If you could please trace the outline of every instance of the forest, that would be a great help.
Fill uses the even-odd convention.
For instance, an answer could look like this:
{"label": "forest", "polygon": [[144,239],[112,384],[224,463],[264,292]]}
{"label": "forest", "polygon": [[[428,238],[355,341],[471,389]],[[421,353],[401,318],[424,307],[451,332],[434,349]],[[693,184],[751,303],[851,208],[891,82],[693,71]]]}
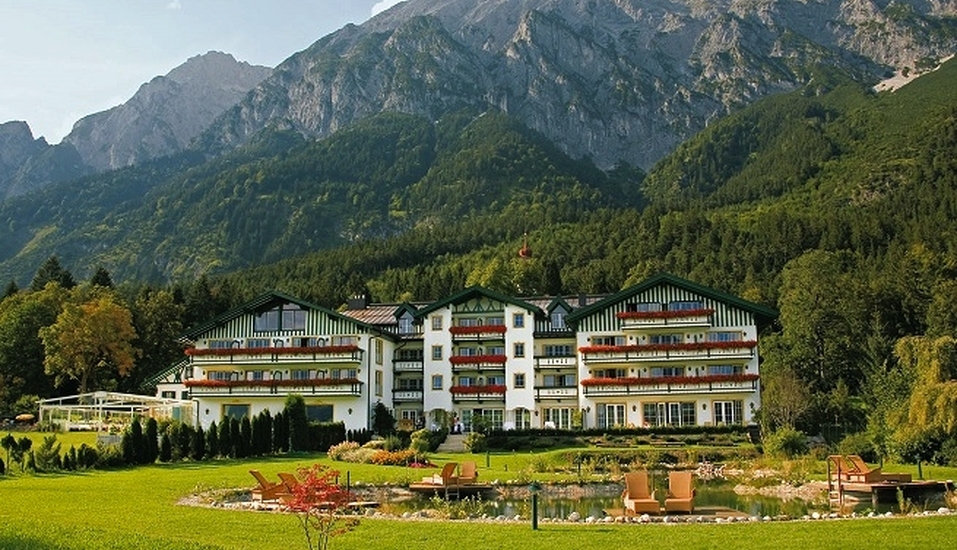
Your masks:
{"label": "forest", "polygon": [[[767,99],[713,123],[647,172],[625,165],[603,174],[586,159],[571,159],[501,113],[460,113],[432,122],[401,115],[378,116],[322,142],[308,143],[282,132],[272,132],[244,150],[212,160],[183,156],[137,170],[143,196],[117,191],[100,179],[86,180],[90,196],[142,201],[123,222],[75,223],[73,255],[44,258],[31,247],[35,275],[28,289],[11,282],[0,307],[0,416],[14,414],[30,399],[75,391],[80,381],[57,368],[42,337],[65,310],[101,297],[129,312],[132,361],[98,369],[90,384],[133,391],[182,356],[175,337],[186,328],[272,288],[331,308],[340,307],[351,294],[365,293],[378,302],[437,299],[473,284],[520,296],[612,292],[663,271],[775,308],[781,315],[761,341],[764,431],[814,435],[862,456],[957,463],[957,179],[957,64],[949,62],[895,92],[878,93],[823,70],[803,89]],[[129,246],[99,250],[81,244],[91,231],[120,231],[143,236]],[[65,226],[66,210],[37,208],[30,224]],[[0,205],[1,212],[37,207],[22,202]],[[174,241],[193,250],[187,259],[176,255]],[[533,252],[530,261],[516,254],[525,241]],[[146,215],[150,208],[175,212],[173,217]],[[78,286],[67,269],[89,277]],[[119,262],[121,252],[139,260]],[[239,208],[217,208],[233,201]]]}

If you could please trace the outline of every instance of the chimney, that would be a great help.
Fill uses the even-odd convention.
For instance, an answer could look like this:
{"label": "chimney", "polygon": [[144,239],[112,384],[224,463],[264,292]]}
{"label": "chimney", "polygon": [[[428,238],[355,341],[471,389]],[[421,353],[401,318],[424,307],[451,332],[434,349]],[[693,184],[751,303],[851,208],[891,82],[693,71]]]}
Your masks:
{"label": "chimney", "polygon": [[581,309],[582,308],[587,306],[587,298],[586,294],[583,293],[579,295],[578,301],[578,305]]}
{"label": "chimney", "polygon": [[361,294],[357,294],[350,297],[347,303],[347,310],[365,310],[368,306],[368,296]]}

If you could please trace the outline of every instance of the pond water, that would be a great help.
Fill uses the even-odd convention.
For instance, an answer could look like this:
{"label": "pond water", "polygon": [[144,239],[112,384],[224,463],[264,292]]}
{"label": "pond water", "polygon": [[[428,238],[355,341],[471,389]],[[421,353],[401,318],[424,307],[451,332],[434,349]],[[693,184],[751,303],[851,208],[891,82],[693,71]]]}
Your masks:
{"label": "pond water", "polygon": [[[784,499],[766,496],[736,494],[732,483],[713,481],[696,485],[695,506],[700,508],[713,507],[728,508],[752,516],[788,517],[797,518],[816,512],[824,513],[829,512],[827,503],[823,501],[810,502],[800,499]],[[623,485],[613,484],[586,485],[584,490],[574,490],[545,486],[538,497],[539,518],[565,519],[574,512],[583,518],[590,517],[602,518],[605,510],[622,509],[621,495]],[[481,515],[530,518],[531,514],[531,498],[523,488],[518,490],[505,490],[463,500],[458,506],[470,515]],[[400,499],[382,503],[393,513],[414,512],[445,505],[439,500],[425,496],[419,495],[409,499]],[[879,504],[873,511],[879,513],[900,511],[897,503]],[[859,513],[873,510],[870,500],[859,502],[852,510]],[[657,487],[657,494],[662,502],[667,487]],[[935,506],[929,502],[923,504],[927,506]]]}

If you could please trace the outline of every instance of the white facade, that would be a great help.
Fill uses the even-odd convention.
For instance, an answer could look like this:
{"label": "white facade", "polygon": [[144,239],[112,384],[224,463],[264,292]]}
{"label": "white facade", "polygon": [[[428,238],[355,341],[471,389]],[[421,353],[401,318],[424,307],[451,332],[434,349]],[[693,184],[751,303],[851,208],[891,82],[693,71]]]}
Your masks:
{"label": "white facade", "polygon": [[567,298],[558,297],[514,298],[473,286],[438,302],[419,304],[353,304],[341,314],[273,293],[196,329],[186,338],[193,344],[187,360],[169,375],[157,392],[187,392],[196,404],[197,421],[205,427],[225,417],[281,410],[289,393],[303,394],[313,419],[343,421],[349,430],[371,427],[371,410],[379,400],[391,410],[404,430],[455,420],[467,431],[480,420],[495,429],[556,428],[560,429],[671,425],[751,424],[760,405],[758,331],[774,319],[774,311],[669,275],[661,275],[610,296]]}

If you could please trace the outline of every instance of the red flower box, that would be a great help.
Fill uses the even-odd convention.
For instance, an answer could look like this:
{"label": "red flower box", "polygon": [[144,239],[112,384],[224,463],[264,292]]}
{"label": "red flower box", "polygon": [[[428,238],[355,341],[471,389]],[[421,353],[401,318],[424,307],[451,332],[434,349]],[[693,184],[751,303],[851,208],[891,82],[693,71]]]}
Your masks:
{"label": "red flower box", "polygon": [[710,349],[736,349],[753,348],[757,346],[757,341],[749,340],[725,341],[668,344],[619,345],[607,345],[581,346],[578,351],[585,354],[594,353],[623,353],[655,351],[700,351]]}
{"label": "red flower box", "polygon": [[208,348],[203,349],[189,348],[185,349],[185,354],[191,356],[222,356],[245,355],[271,355],[276,354],[289,355],[338,354],[354,352],[362,350],[356,345],[344,345],[340,346],[283,347],[243,348],[216,348],[212,349]]}
{"label": "red flower box", "polygon": [[500,394],[504,395],[506,392],[506,386],[502,385],[473,385],[469,386],[454,386],[450,387],[450,392],[454,395],[468,395],[491,394]]}
{"label": "red flower box", "polygon": [[634,386],[668,384],[706,384],[728,382],[747,382],[756,380],[760,377],[756,374],[736,374],[730,375],[684,376],[655,377],[591,378],[581,380],[581,386]]}
{"label": "red flower box", "polygon": [[288,387],[357,385],[361,383],[357,378],[313,378],[311,379],[253,380],[220,380],[198,379],[186,380],[184,383],[186,387],[225,388],[230,387]]}
{"label": "red flower box", "polygon": [[483,355],[465,356],[458,355],[450,357],[450,362],[454,365],[477,364],[483,364],[487,363],[498,364],[505,364],[507,360],[507,355]]}
{"label": "red flower box", "polygon": [[467,335],[490,334],[505,334],[507,329],[506,325],[486,325],[482,326],[453,326],[449,328],[449,332],[454,335]]}
{"label": "red flower box", "polygon": [[703,309],[673,310],[651,311],[627,311],[618,313],[617,318],[622,320],[641,319],[667,319],[687,317],[692,317],[709,316],[714,313],[714,309]]}

